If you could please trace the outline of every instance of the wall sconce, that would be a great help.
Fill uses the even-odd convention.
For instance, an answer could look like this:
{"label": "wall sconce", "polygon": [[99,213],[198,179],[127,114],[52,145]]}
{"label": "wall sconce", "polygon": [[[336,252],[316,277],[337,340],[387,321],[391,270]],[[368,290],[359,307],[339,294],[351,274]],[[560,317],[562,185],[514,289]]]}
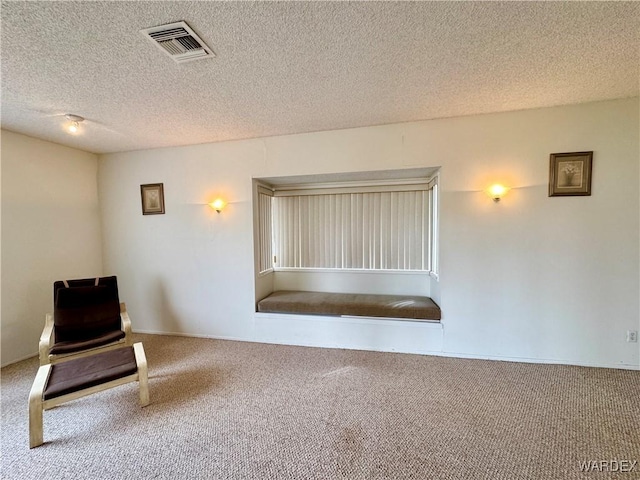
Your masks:
{"label": "wall sconce", "polygon": [[226,202],[219,198],[208,204],[212,209],[216,210],[216,212],[220,213],[225,207],[226,206]]}
{"label": "wall sconce", "polygon": [[75,134],[79,133],[80,129],[80,123],[86,120],[82,117],[77,115],[71,114],[65,114],[65,118],[70,121],[65,126],[66,131],[71,134]]}
{"label": "wall sconce", "polygon": [[499,202],[501,198],[507,194],[510,188],[504,186],[500,184],[494,184],[489,187],[486,191],[487,195],[489,195],[495,202]]}

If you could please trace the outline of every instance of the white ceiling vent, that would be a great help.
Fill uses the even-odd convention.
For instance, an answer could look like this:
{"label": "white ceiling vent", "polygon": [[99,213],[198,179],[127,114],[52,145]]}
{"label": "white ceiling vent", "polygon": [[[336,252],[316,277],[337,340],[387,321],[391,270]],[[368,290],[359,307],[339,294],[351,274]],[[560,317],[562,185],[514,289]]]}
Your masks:
{"label": "white ceiling vent", "polygon": [[147,36],[162,50],[178,63],[182,63],[205,58],[212,58],[216,56],[213,52],[195,33],[187,24],[185,21],[149,28],[141,31]]}

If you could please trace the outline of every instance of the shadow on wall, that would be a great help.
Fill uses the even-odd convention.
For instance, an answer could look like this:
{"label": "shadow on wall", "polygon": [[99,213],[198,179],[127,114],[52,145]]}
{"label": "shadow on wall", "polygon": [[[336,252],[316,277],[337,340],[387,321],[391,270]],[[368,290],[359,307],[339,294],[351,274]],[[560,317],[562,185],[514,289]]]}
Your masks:
{"label": "shadow on wall", "polygon": [[182,324],[181,320],[174,309],[169,296],[169,291],[163,281],[159,280],[157,289],[159,310],[157,313],[158,326],[153,330],[169,334],[178,333],[178,334],[182,332]]}

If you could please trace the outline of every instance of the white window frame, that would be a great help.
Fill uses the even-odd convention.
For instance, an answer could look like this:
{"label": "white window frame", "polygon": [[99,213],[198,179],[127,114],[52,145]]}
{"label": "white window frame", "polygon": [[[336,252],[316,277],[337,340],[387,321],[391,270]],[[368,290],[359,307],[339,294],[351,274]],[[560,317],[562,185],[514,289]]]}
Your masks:
{"label": "white window frame", "polygon": [[[258,184],[258,192],[275,197],[343,193],[403,191],[422,189],[429,191],[427,212],[428,231],[424,246],[429,250],[424,260],[425,268],[418,270],[366,269],[343,268],[279,267],[273,263],[276,251],[274,226],[269,227],[271,237],[267,241],[272,244],[271,263],[271,268],[261,269],[261,263],[263,254],[259,254],[258,265],[259,275],[280,271],[298,271],[359,272],[423,274],[427,273],[434,278],[438,279],[438,226],[439,220],[438,209],[438,188],[439,174],[437,173],[428,178],[413,178],[397,180],[372,182],[367,181],[359,182],[334,182],[267,187],[263,184]],[[266,239],[264,230],[259,226],[258,239],[258,252],[262,251]],[[260,217],[256,225],[260,225]],[[273,210],[270,215],[274,218]]]}
{"label": "white window frame", "polygon": [[257,216],[255,223],[257,230],[256,268],[259,276],[263,276],[272,273],[274,270],[272,218],[273,212],[273,206],[271,201],[264,203],[265,198],[273,199],[274,193],[272,189],[262,184],[258,183],[256,186],[256,208]]}
{"label": "white window frame", "polygon": [[439,196],[439,179],[440,175],[438,171],[429,181],[429,190],[430,194],[429,203],[429,247],[428,272],[431,277],[437,280],[439,279],[439,205],[440,201]]}

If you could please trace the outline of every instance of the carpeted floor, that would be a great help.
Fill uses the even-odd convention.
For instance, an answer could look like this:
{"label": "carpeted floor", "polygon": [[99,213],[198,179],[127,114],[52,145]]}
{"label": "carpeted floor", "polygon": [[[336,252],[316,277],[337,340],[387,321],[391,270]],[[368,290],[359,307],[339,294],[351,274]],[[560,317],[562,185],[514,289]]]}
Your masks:
{"label": "carpeted floor", "polygon": [[[144,344],[149,364],[151,406],[139,408],[136,384],[130,384],[66,404],[44,413],[44,446],[28,449],[27,397],[37,369],[36,357],[2,369],[1,475],[2,479],[324,479],[565,479],[640,479],[640,372],[552,365],[527,364],[383,353],[282,346],[167,336],[135,335]],[[632,472],[581,472],[581,461],[638,461]],[[608,469],[620,468],[620,464],[610,463]]]}

